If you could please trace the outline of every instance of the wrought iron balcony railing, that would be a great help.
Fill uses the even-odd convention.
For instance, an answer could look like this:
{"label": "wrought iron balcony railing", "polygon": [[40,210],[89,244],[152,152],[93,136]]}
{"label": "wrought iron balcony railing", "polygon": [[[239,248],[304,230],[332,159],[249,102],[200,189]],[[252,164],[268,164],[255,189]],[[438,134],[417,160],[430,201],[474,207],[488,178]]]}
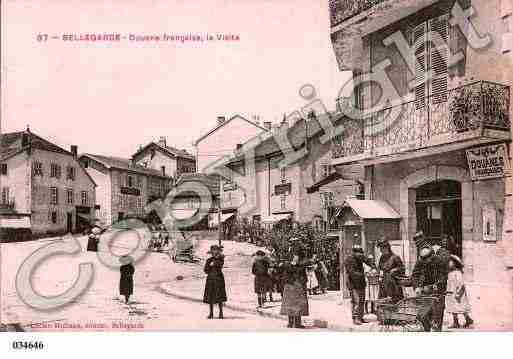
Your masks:
{"label": "wrought iron balcony railing", "polygon": [[511,126],[509,111],[510,101],[510,87],[486,81],[479,81],[449,90],[446,94],[417,99],[370,114],[362,119],[355,119],[347,118],[344,122],[344,132],[333,144],[332,157],[337,158],[367,154],[374,156],[426,147],[459,141],[478,136],[482,136],[485,129],[489,130],[509,133]]}
{"label": "wrought iron balcony railing", "polygon": [[371,8],[375,5],[386,0],[330,0],[329,2],[331,26],[335,26],[343,21]]}
{"label": "wrought iron balcony railing", "polygon": [[11,199],[7,202],[0,202],[0,209],[9,210],[14,210],[15,208],[15,203],[14,199]]}

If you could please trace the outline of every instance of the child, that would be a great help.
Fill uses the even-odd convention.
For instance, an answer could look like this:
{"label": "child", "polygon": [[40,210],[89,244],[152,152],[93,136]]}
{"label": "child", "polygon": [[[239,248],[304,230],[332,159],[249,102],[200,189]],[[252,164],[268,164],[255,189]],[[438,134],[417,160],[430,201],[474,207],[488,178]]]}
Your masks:
{"label": "child", "polygon": [[468,328],[474,323],[470,315],[471,308],[469,302],[465,285],[464,285],[462,272],[463,264],[460,258],[455,255],[451,255],[449,263],[449,272],[447,285],[446,308],[447,312],[452,314],[453,318],[453,325],[449,327],[449,329],[460,328],[458,318],[458,314],[462,314],[466,321],[463,327]]}

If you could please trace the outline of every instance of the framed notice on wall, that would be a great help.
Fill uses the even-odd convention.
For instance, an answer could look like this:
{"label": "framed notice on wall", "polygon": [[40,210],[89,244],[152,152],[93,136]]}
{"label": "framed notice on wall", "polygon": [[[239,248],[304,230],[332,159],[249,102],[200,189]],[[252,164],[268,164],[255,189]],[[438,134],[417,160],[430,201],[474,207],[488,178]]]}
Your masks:
{"label": "framed notice on wall", "polygon": [[494,205],[486,205],[482,207],[483,230],[483,241],[497,241],[496,218],[496,209]]}
{"label": "framed notice on wall", "polygon": [[511,175],[511,169],[506,144],[500,144],[496,145],[491,145],[470,149],[466,151],[468,164],[472,180],[481,180],[493,178],[497,178]]}

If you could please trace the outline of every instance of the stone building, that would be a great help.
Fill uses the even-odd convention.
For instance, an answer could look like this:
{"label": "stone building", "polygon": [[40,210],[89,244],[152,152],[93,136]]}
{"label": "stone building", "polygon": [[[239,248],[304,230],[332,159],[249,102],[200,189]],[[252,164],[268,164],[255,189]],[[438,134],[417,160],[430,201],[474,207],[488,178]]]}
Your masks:
{"label": "stone building", "polygon": [[180,176],[185,173],[192,173],[196,172],[196,164],[194,156],[184,149],[178,149],[168,145],[165,137],[161,137],[157,142],[151,142],[145,146],[140,148],[132,157],[136,164],[141,166],[159,171],[165,176],[172,177],[176,180]]}
{"label": "stone building", "polygon": [[[346,114],[359,113],[361,118],[347,118],[343,139],[334,149],[333,166],[342,171],[348,165],[358,163],[364,167],[365,198],[386,201],[401,217],[397,233],[383,233],[391,239],[411,271],[418,254],[411,238],[416,231],[423,230],[431,241],[438,242],[445,234],[456,241],[454,252],[462,257],[465,264],[465,278],[472,293],[476,293],[476,317],[496,319],[484,325],[494,329],[513,328],[512,279],[513,257],[513,187],[509,163],[511,158],[511,85],[513,80],[512,55],[512,0],[398,0],[356,1],[330,0],[331,37],[340,70],[353,72],[356,85],[351,102],[359,111],[351,110],[340,101],[340,107]],[[474,9],[473,25],[457,25],[461,19],[454,16],[470,7]],[[370,251],[379,231],[371,238],[366,238],[363,244]],[[347,247],[352,243],[341,243]]]}
{"label": "stone building", "polygon": [[[327,208],[346,198],[358,195],[361,189],[360,185],[353,180],[336,173],[331,164],[331,141],[322,144],[318,137],[324,133],[317,117],[306,120],[300,120],[290,126],[285,122],[271,131],[264,133],[235,150],[234,156],[228,161],[228,165],[237,175],[231,178],[225,178],[221,181],[220,196],[223,220],[233,214],[266,224],[273,224],[285,219],[291,219],[304,223],[311,222],[320,229],[326,229],[327,221]],[[301,151],[306,148],[306,155],[284,167],[279,165],[290,153]],[[285,148],[277,142],[279,130],[285,132],[290,140],[290,148]],[[334,122],[339,119],[325,114]],[[248,162],[254,161],[254,166]]]}
{"label": "stone building", "polygon": [[[263,127],[256,121],[251,121],[239,115],[235,115],[229,118],[218,116],[216,126],[197,139],[194,144],[195,150],[197,168],[197,172],[204,173],[207,166],[226,155],[228,156],[232,154],[233,150],[237,145],[245,142],[262,132],[269,130]],[[264,123],[268,126],[271,123]]]}
{"label": "stone building", "polygon": [[70,152],[44,139],[27,129],[26,131],[1,134],[0,139],[0,179],[2,215],[2,227],[11,227],[13,220],[23,227],[29,227],[34,236],[48,236],[80,231],[86,228],[94,220],[95,188],[96,184],[89,174],[82,168],[77,159],[77,147],[72,145]]}
{"label": "stone building", "polygon": [[135,164],[133,160],[92,154],[83,154],[78,158],[81,164],[97,184],[96,195],[97,216],[103,225],[108,225],[126,218],[134,218],[145,219],[147,215],[145,207],[149,202],[164,197],[169,189],[171,178],[156,170]]}

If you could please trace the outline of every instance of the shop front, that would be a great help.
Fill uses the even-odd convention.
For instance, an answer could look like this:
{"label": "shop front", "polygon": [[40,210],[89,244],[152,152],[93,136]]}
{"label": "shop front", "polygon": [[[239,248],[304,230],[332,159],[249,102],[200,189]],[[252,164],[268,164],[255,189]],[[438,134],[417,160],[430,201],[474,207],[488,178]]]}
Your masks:
{"label": "shop front", "polygon": [[[365,166],[366,198],[385,201],[399,214],[401,219],[399,229],[400,246],[394,251],[403,258],[408,273],[410,273],[417,259],[417,250],[412,239],[417,231],[422,230],[433,244],[439,244],[445,239],[451,252],[461,257],[465,265],[464,276],[465,280],[473,290],[479,293],[474,299],[478,301],[477,306],[496,313],[497,317],[506,318],[509,322],[513,316],[511,303],[512,283],[511,273],[505,263],[508,244],[502,239],[505,210],[505,177],[510,176],[510,171],[506,143],[497,143],[464,148],[459,150],[422,157],[409,156],[403,160],[390,162],[377,160]],[[493,307],[485,303],[494,303]]]}

